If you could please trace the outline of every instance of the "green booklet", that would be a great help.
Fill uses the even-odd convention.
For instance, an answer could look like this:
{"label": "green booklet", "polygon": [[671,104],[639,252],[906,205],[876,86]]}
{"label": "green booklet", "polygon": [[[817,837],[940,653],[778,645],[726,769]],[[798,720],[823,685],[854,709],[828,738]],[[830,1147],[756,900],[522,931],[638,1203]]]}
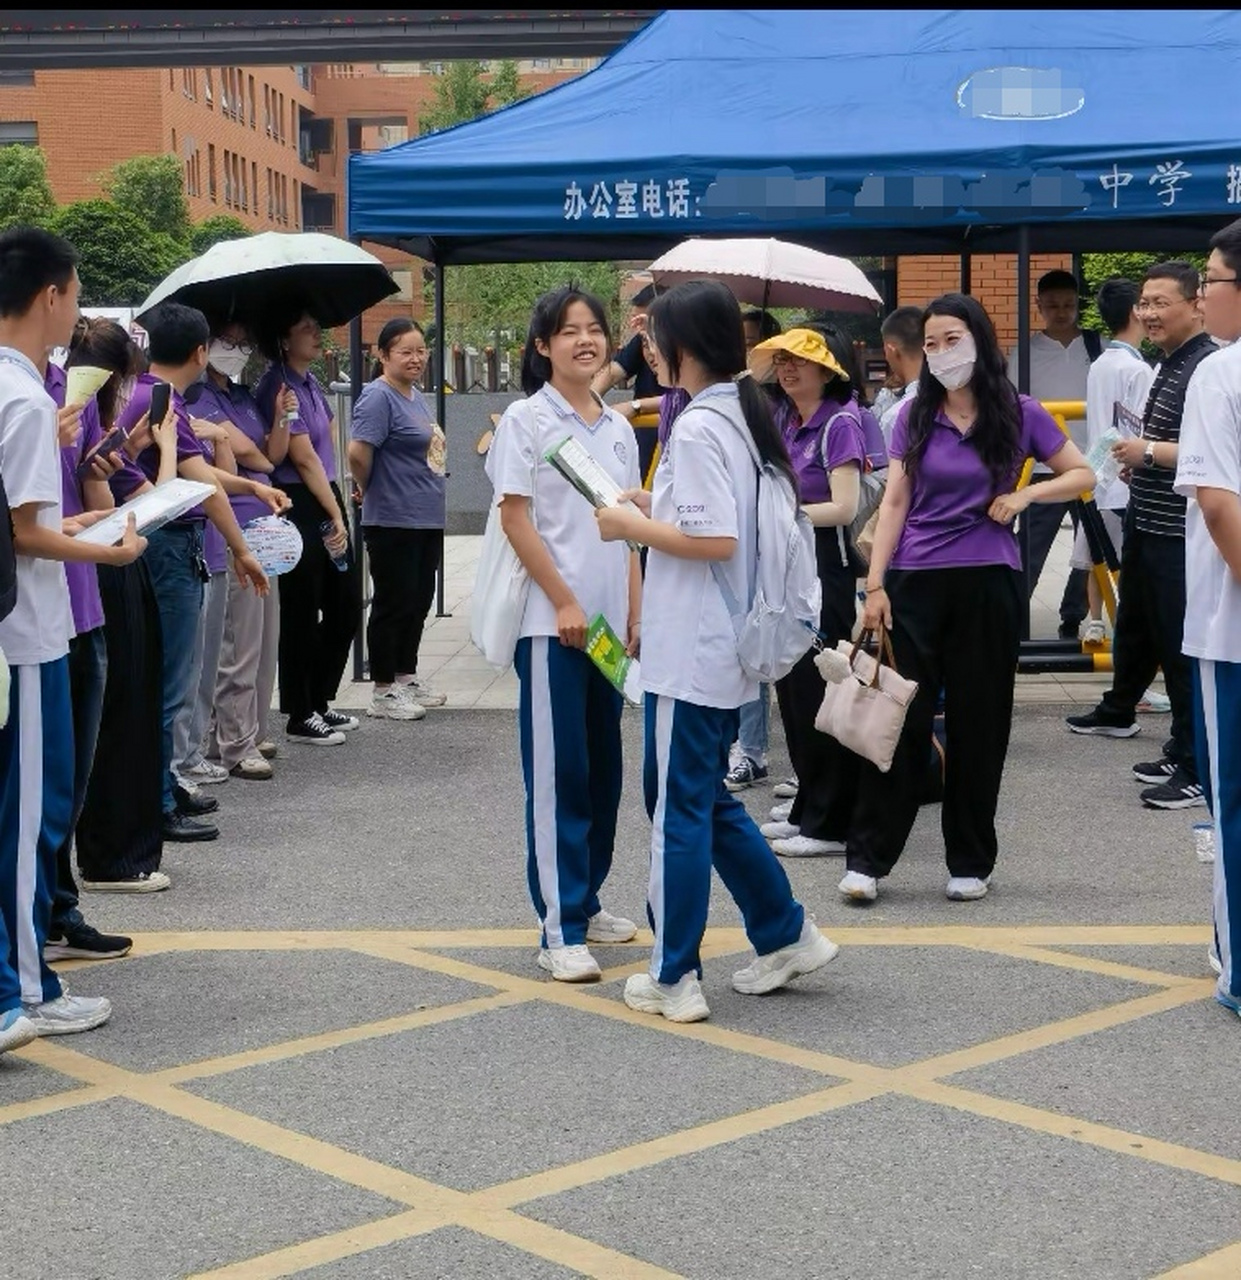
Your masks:
{"label": "green booklet", "polygon": [[586,640],[586,652],[596,665],[627,701],[634,705],[642,705],[639,662],[626,652],[625,645],[602,614],[595,616],[589,625]]}

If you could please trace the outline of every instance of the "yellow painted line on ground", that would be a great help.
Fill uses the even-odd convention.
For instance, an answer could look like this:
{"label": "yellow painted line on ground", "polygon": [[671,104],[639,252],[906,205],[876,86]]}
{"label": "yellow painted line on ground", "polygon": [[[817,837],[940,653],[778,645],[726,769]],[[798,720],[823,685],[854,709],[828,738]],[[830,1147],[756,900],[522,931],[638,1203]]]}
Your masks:
{"label": "yellow painted line on ground", "polygon": [[1235,1160],[1082,1119],[928,1080],[924,1083],[909,1083],[900,1090],[905,1094],[923,1101],[1007,1123],[1055,1137],[1067,1139],[1236,1185],[1241,1185],[1241,1161]]}
{"label": "yellow painted line on ground", "polygon": [[[989,942],[985,945],[971,944],[971,949],[1108,977],[1142,983],[1146,985],[1179,986],[1196,979],[1137,966],[1113,962],[1105,959],[1042,947],[1019,944],[1006,945],[998,942]],[[1207,967],[1204,953],[1203,968]]]}
{"label": "yellow painted line on ground", "polygon": [[1234,1280],[1241,1275],[1241,1241],[1206,1256],[1163,1273],[1153,1280]]}
{"label": "yellow painted line on ground", "polygon": [[477,1233],[505,1243],[596,1280],[683,1280],[678,1274],[645,1262],[559,1229],[510,1213],[491,1212],[474,1215],[464,1224]]}
{"label": "yellow painted line on ground", "polygon": [[116,1091],[105,1087],[86,1087],[66,1090],[41,1097],[0,1107],[0,1126],[49,1115],[106,1100],[117,1095]]}

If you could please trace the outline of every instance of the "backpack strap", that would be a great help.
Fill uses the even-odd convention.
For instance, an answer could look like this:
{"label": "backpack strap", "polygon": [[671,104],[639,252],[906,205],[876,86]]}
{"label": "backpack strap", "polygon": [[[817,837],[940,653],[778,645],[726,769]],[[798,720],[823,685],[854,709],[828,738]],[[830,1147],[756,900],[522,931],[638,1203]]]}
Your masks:
{"label": "backpack strap", "polygon": [[1104,348],[1102,335],[1094,330],[1083,330],[1083,341],[1091,363],[1095,362],[1100,356]]}

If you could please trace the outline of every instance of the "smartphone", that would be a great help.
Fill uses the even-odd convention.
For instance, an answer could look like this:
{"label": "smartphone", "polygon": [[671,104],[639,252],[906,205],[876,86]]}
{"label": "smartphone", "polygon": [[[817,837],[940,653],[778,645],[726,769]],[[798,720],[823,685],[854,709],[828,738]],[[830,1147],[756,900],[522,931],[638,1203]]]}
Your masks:
{"label": "smartphone", "polygon": [[149,426],[153,429],[161,424],[167,415],[170,406],[171,386],[165,382],[156,382],[153,387],[148,414]]}
{"label": "smartphone", "polygon": [[80,479],[87,478],[94,460],[99,456],[106,455],[121,447],[126,438],[125,432],[118,426],[114,426],[103,438],[98,444],[85,455],[76,467],[75,474]]}

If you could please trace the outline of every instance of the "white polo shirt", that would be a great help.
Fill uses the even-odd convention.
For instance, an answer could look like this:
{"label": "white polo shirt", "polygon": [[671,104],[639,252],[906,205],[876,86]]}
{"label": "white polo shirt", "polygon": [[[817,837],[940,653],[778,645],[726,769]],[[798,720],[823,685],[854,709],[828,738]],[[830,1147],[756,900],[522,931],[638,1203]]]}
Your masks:
{"label": "white polo shirt", "polygon": [[[1155,372],[1134,348],[1124,343],[1111,341],[1089,369],[1086,392],[1087,416],[1087,436],[1085,453],[1113,425],[1115,404],[1119,403],[1141,419]],[[1095,503],[1102,510],[1122,510],[1128,505],[1129,485],[1117,478],[1110,485],[1097,488],[1094,494]]]}
{"label": "white polo shirt", "polygon": [[[0,346],[0,473],[3,477],[10,509],[35,504],[37,525],[60,532],[62,516],[62,488],[56,406],[45,390],[42,376],[28,357],[13,349]],[[11,665],[39,665],[66,656],[74,629],[63,562],[20,555],[16,556],[17,600],[15,608],[0,624],[0,648]]]}
{"label": "white polo shirt", "polygon": [[[651,518],[672,524],[689,537],[736,537],[737,549],[723,569],[738,601],[749,601],[754,570],[757,505],[757,472],[745,441],[734,426],[703,404],[712,403],[748,433],[735,383],[714,384],[695,397],[681,414],[662,453],[653,482]],[[735,709],[758,698],[758,685],[744,673],[737,656],[735,629],[708,562],[670,555],[652,548],[648,555],[643,600],[642,678],[644,690],[702,706]]]}
{"label": "white polo shirt", "polygon": [[[1029,395],[1040,401],[1082,401],[1086,399],[1087,379],[1091,364],[1083,336],[1079,334],[1067,347],[1039,330],[1031,334],[1029,343],[1030,361]],[[1071,439],[1084,453],[1086,449],[1086,419],[1068,419],[1065,424]],[[1018,385],[1020,364],[1019,353],[1015,349],[1009,358],[1009,376],[1014,385]],[[1040,464],[1035,469],[1038,474],[1047,474],[1051,469]]]}
{"label": "white polo shirt", "polygon": [[1204,358],[1193,372],[1187,388],[1179,440],[1178,466],[1173,489],[1188,499],[1186,519],[1186,606],[1182,650],[1189,657],[1241,664],[1241,589],[1211,537],[1196,497],[1199,486],[1241,494],[1241,344],[1233,344]]}
{"label": "white polo shirt", "polygon": [[[549,383],[525,401],[509,407],[499,423],[486,459],[486,472],[493,484],[496,502],[504,495],[533,497],[534,525],[560,573],[589,620],[601,612],[620,637],[627,633],[630,550],[625,542],[605,542],[600,538],[592,504],[546,461],[544,454],[572,434],[622,489],[641,487],[635,433],[624,417],[606,406],[594,424],[587,424]],[[520,633],[522,637],[557,636],[556,610],[546,594],[532,579]]]}

